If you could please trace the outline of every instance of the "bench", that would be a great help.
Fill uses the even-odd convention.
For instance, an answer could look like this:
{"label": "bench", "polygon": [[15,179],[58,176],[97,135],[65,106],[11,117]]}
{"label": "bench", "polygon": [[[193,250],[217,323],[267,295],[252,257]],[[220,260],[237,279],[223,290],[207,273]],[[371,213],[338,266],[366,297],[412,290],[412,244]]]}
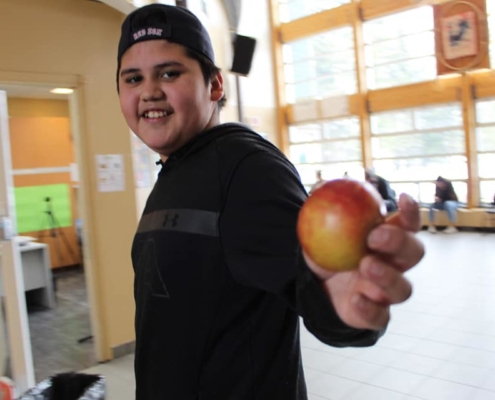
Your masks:
{"label": "bench", "polygon": [[[457,219],[456,226],[461,227],[484,228],[492,228],[494,225],[489,212],[492,209],[482,208],[461,208],[463,207],[457,209]],[[446,211],[442,210],[434,210],[435,214],[435,220],[434,222],[436,226],[448,226],[448,219]],[[429,212],[429,208],[425,207],[420,208],[421,222],[422,226],[429,226],[429,221],[428,216]]]}

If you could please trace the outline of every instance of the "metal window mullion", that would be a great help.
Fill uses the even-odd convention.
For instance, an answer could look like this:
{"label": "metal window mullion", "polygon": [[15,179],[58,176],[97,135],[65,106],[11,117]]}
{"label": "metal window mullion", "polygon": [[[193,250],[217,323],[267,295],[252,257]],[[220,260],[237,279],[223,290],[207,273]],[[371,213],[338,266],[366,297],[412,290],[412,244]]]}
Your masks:
{"label": "metal window mullion", "polygon": [[351,47],[346,49],[335,51],[334,51],[319,53],[317,55],[313,54],[312,56],[292,62],[285,62],[282,64],[287,65],[293,65],[312,60],[315,61],[319,56],[328,55],[333,55],[350,51],[350,50],[354,50],[354,46]]}
{"label": "metal window mullion", "polygon": [[394,38],[392,38],[384,39],[368,43],[365,43],[365,47],[383,43],[396,40],[413,36],[428,32],[430,32],[434,33],[434,29],[430,29],[428,30],[421,31],[414,33],[407,34],[405,35],[401,35]]}
{"label": "metal window mullion", "polygon": [[448,127],[436,128],[421,130],[418,129],[409,131],[401,131],[382,134],[378,134],[372,133],[372,137],[385,137],[398,136],[402,136],[426,133],[433,133],[442,132],[448,130],[448,131],[459,130],[463,130],[463,126],[460,126],[456,127]]}
{"label": "metal window mullion", "polygon": [[318,144],[322,144],[338,142],[356,140],[360,140],[359,135],[355,137],[344,138],[328,139],[320,140],[316,141],[298,142],[290,142],[290,145],[299,145]]}
{"label": "metal window mullion", "polygon": [[466,157],[466,153],[446,153],[442,154],[435,154],[419,156],[418,155],[414,156],[389,157],[373,158],[374,161],[388,160],[392,160],[413,159],[427,159],[432,158],[447,157],[458,156],[462,156]]}
{"label": "metal window mullion", "polygon": [[432,53],[431,54],[418,57],[405,58],[405,59],[390,61],[385,63],[377,64],[373,66],[366,66],[367,70],[390,65],[404,62],[417,60],[425,58],[434,57],[435,55],[436,54]]}

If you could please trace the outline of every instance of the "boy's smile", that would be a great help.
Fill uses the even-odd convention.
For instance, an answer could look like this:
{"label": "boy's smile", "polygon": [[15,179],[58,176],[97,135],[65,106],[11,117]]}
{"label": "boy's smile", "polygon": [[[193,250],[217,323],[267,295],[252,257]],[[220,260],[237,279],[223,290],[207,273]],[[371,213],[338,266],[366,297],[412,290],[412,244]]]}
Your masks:
{"label": "boy's smile", "polygon": [[219,73],[210,83],[206,84],[198,61],[187,56],[183,46],[163,40],[149,40],[132,45],[123,55],[119,75],[119,97],[122,111],[127,123],[133,132],[148,146],[163,156],[167,157],[197,135],[219,123],[217,103],[223,96],[223,79]]}

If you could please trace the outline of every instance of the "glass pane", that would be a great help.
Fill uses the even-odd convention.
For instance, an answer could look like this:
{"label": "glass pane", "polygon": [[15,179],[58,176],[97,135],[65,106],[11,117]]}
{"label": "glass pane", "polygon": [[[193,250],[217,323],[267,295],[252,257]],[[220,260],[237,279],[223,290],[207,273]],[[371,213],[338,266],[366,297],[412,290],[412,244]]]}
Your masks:
{"label": "glass pane", "polygon": [[294,104],[296,100],[295,99],[295,88],[293,84],[286,84],[285,87],[285,92],[286,102],[290,104]]}
{"label": "glass pane", "polygon": [[[300,176],[302,182],[306,187],[306,185],[310,187],[316,182],[316,171],[322,170],[322,166],[317,164],[294,164]],[[325,180],[325,176],[322,171],[322,176]]]}
{"label": "glass pane", "polygon": [[486,154],[479,154],[478,157],[479,166],[478,167],[478,174],[480,178],[495,178],[495,153],[488,153]]}
{"label": "glass pane", "polygon": [[284,66],[284,78],[286,83],[292,83],[296,82],[307,81],[311,79],[314,79],[316,71],[316,62],[312,60],[308,60],[310,61],[305,61],[287,65]]}
{"label": "glass pane", "polygon": [[281,22],[287,22],[313,14],[326,9],[331,9],[350,2],[350,0],[314,0],[310,1],[298,0],[279,1],[279,7]]}
{"label": "glass pane", "polygon": [[344,51],[335,53],[329,53],[321,55],[316,59],[315,64],[316,76],[319,77],[331,74],[337,74],[342,72],[355,71],[355,59],[353,50]]}
{"label": "glass pane", "polygon": [[293,85],[294,89],[294,91],[295,101],[303,99],[312,98],[316,97],[315,86],[315,82],[313,81],[306,81],[302,82],[298,82]]}
{"label": "glass pane", "polygon": [[402,134],[393,136],[377,137],[372,137],[372,150],[373,158],[393,158],[413,156],[420,156],[465,153],[465,143],[464,132],[461,130],[452,130],[450,131],[417,133],[409,134]]}
{"label": "glass pane", "polygon": [[449,127],[462,127],[463,121],[461,105],[459,104],[454,104],[450,105],[445,105],[433,107],[426,107],[413,110],[416,129],[422,130]]}
{"label": "glass pane", "polygon": [[363,181],[364,179],[364,171],[361,160],[360,162],[346,162],[326,164],[322,167],[323,177],[326,179],[336,179],[343,178],[346,173],[348,177],[358,180]]}
{"label": "glass pane", "polygon": [[[495,126],[488,127],[478,127],[476,130],[478,151],[486,152],[487,151],[495,151]],[[495,169],[495,164],[493,164],[493,168]]]}
{"label": "glass pane", "polygon": [[360,134],[359,118],[355,117],[350,118],[346,118],[327,121],[323,123],[323,137],[326,139],[334,139],[354,137],[358,137]]}
{"label": "glass pane", "polygon": [[[420,203],[425,205],[430,204],[434,202],[435,188],[435,184],[431,182],[421,182],[419,185],[420,190],[420,194],[419,199]],[[462,181],[452,181],[453,186],[456,194],[460,203],[467,204],[467,184]]]}
{"label": "glass pane", "polygon": [[306,11],[305,2],[304,0],[293,0],[281,5],[280,8],[280,17],[282,22],[288,22],[300,18],[309,14],[311,12]]}
{"label": "glass pane", "polygon": [[386,41],[367,46],[365,47],[366,61],[366,66],[373,66],[388,63],[400,61],[408,59],[422,57],[434,54],[435,50],[434,33],[430,31],[414,35]]}
{"label": "glass pane", "polygon": [[327,162],[350,161],[362,160],[361,144],[360,140],[342,140],[338,141],[328,142],[322,144],[323,154],[323,161]]}
{"label": "glass pane", "polygon": [[476,104],[476,119],[478,123],[488,123],[495,122],[495,100],[490,100],[486,101],[478,101]]}
{"label": "glass pane", "polygon": [[495,203],[495,180],[491,180],[493,181],[482,181],[480,184],[480,197],[481,203],[486,204],[493,204],[494,201]]}
{"label": "glass pane", "polygon": [[283,53],[283,59],[284,63],[291,63],[310,58],[313,56],[311,43],[307,39],[303,39],[286,44],[284,44],[282,48]]}
{"label": "glass pane", "polygon": [[328,53],[334,53],[354,48],[353,33],[352,27],[346,27],[342,28],[336,29],[320,34],[316,35],[306,40],[310,41],[314,47],[314,54],[317,55]]}
{"label": "glass pane", "polygon": [[329,76],[319,79],[316,83],[317,87],[317,93],[319,97],[328,97],[343,94],[352,94],[357,92],[357,87],[356,76],[355,72],[351,72],[347,73],[343,73]]}
{"label": "glass pane", "polygon": [[459,202],[464,204],[465,206],[467,203],[467,183],[465,182],[457,181],[452,182],[452,183]]}
{"label": "glass pane", "polygon": [[387,112],[371,114],[370,118],[371,124],[371,132],[374,134],[382,134],[400,132],[406,132],[414,130],[413,119],[413,115],[411,110],[401,110],[399,111]]}
{"label": "glass pane", "polygon": [[435,184],[431,182],[421,182],[418,184],[419,192],[419,197],[418,199],[421,204],[430,204],[434,202],[435,188]]}
{"label": "glass pane", "polygon": [[295,143],[302,142],[306,142],[317,141],[321,140],[322,135],[321,132],[321,126],[318,124],[309,124],[305,125],[297,125],[289,126],[289,134],[290,142]]}
{"label": "glass pane", "polygon": [[449,179],[467,179],[467,160],[465,156],[444,156],[440,157],[408,158],[406,159],[374,160],[373,163],[377,171],[387,171],[385,178],[391,181],[434,181],[440,175],[447,177]]}
{"label": "glass pane", "polygon": [[298,164],[313,163],[317,163],[322,161],[322,151],[321,144],[306,144],[302,145],[290,145],[290,158],[292,162]]}
{"label": "glass pane", "polygon": [[366,44],[388,39],[396,38],[402,36],[434,29],[433,10],[431,6],[426,6],[399,13],[365,22],[364,25],[364,39]]}
{"label": "glass pane", "polygon": [[323,179],[327,180],[343,178],[347,172],[347,176],[362,181],[364,180],[364,170],[362,166],[362,162],[339,162],[341,163],[318,164],[294,164],[299,174],[304,186],[310,188],[316,181],[316,171],[321,170]]}
{"label": "glass pane", "polygon": [[374,68],[367,68],[367,75],[370,88],[375,89],[384,88],[415,83],[436,79],[436,62],[435,57],[424,57],[424,58],[409,60],[396,63],[388,64]]}
{"label": "glass pane", "polygon": [[[397,198],[398,198],[401,193],[405,193],[410,195],[414,199],[417,201],[419,200],[419,185],[416,183],[397,183],[391,182],[391,186],[394,191],[396,192]],[[377,171],[379,175],[383,176],[382,173]]]}

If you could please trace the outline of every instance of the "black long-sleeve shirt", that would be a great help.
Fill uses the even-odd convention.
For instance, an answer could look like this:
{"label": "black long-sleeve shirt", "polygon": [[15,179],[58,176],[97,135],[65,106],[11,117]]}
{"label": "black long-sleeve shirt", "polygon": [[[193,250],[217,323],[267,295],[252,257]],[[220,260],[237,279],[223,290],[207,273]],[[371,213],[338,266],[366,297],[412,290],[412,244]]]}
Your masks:
{"label": "black long-sleeve shirt", "polygon": [[135,271],[136,329],[136,399],[144,400],[306,400],[307,396],[301,360],[298,325],[300,315],[309,330],[322,341],[334,346],[365,346],[375,344],[379,332],[351,328],[341,322],[323,291],[322,285],[306,266],[300,253],[296,233],[297,215],[307,195],[294,167],[277,148],[253,132],[238,124],[224,124],[202,133],[173,155],[165,162],[146,205],[133,245],[132,256]]}

